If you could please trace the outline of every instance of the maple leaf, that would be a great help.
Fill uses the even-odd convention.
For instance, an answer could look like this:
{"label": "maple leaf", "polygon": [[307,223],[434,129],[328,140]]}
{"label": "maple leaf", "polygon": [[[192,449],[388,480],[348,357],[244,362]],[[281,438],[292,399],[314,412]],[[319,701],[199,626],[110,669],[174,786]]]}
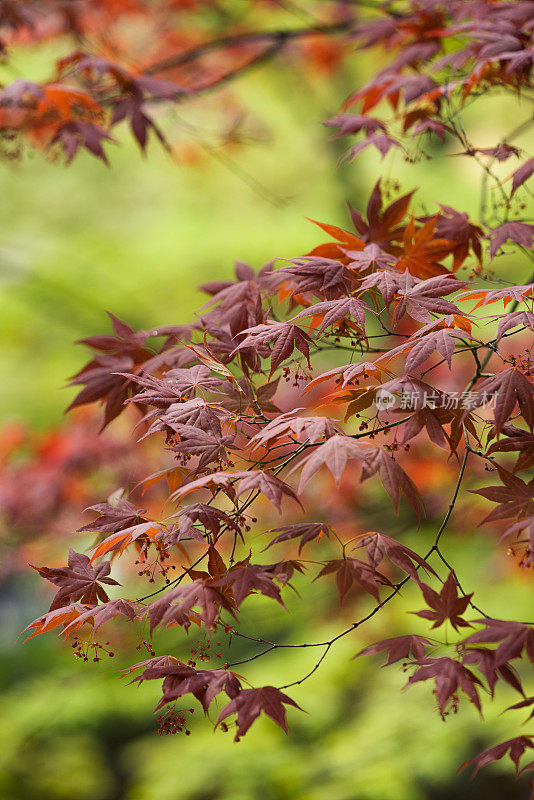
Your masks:
{"label": "maple leaf", "polygon": [[[210,544],[208,552],[208,572],[210,576],[216,579],[227,573],[227,568],[225,562],[216,548],[213,544]],[[193,575],[193,570],[190,570],[188,574]]]}
{"label": "maple leaf", "polygon": [[482,767],[499,760],[508,753],[515,766],[517,774],[519,771],[519,761],[528,748],[534,749],[534,742],[532,736],[520,736],[505,741],[487,749],[463,764],[458,771],[459,772],[466,767],[470,765],[475,766],[471,777],[474,777]]}
{"label": "maple leaf", "polygon": [[137,367],[150,358],[151,354],[143,345],[149,334],[145,332],[135,333],[132,328],[108,312],[116,336],[95,336],[83,339],[78,342],[101,352],[70,379],[69,386],[85,385],[69,406],[67,411],[79,406],[99,400],[105,401],[105,410],[103,428],[119,415],[123,409],[131,388],[131,379],[129,374]]}
{"label": "maple leaf", "polygon": [[0,93],[0,106],[7,106],[12,105],[19,106],[34,106],[46,96],[43,87],[33,82],[22,79],[17,79],[7,86],[3,87]]}
{"label": "maple leaf", "polygon": [[52,630],[62,625],[64,629],[84,611],[84,607],[77,604],[69,604],[53,610],[31,622],[24,628],[23,633],[34,628],[33,632],[23,641],[26,642],[33,637]]}
{"label": "maple leaf", "polygon": [[398,321],[406,314],[421,322],[432,322],[431,314],[436,313],[446,315],[450,314],[461,316],[460,310],[450,301],[443,299],[444,296],[464,287],[467,283],[457,280],[453,275],[440,275],[423,280],[403,291],[397,290],[394,316],[394,320]]}
{"label": "maple leaf", "polygon": [[445,448],[449,447],[451,452],[455,451],[458,443],[448,436],[443,427],[443,423],[450,422],[453,417],[453,413],[447,409],[439,408],[435,410],[426,407],[416,411],[405,424],[403,430],[403,443],[408,442],[417,435],[425,428],[429,439],[435,444],[440,447]]}
{"label": "maple leaf", "polygon": [[93,634],[105,623],[114,620],[121,614],[131,621],[133,621],[141,610],[141,606],[128,600],[120,599],[106,602],[97,606],[86,608],[70,622],[65,627],[65,632],[71,629],[76,630],[88,620],[92,620]]}
{"label": "maple leaf", "polygon": [[146,513],[146,509],[139,509],[132,503],[126,499],[120,498],[113,505],[109,503],[100,503],[88,507],[85,511],[92,511],[100,515],[92,522],[78,529],[79,532],[88,531],[103,533],[114,533],[148,521],[143,515]]}
{"label": "maple leaf", "polygon": [[[534,705],[534,696],[530,697],[527,697],[523,700],[509,707],[505,710],[515,710],[528,707]],[[529,715],[528,719],[531,719],[534,715],[534,711]]]}
{"label": "maple leaf", "polygon": [[179,100],[186,92],[174,82],[145,75],[137,75],[127,70],[121,65],[93,55],[88,56],[80,52],[63,59],[61,63],[62,68],[66,67],[75,72],[80,72],[89,77],[95,74],[101,79],[107,76],[115,85],[116,89],[109,101],[112,111],[112,126],[127,118],[132,133],[142,150],[146,149],[148,131],[152,130],[162,144],[166,144],[165,137],[156,124],[146,113],[146,101],[150,99],[167,100]]}
{"label": "maple leaf", "polygon": [[249,470],[233,472],[215,472],[183,485],[173,492],[172,499],[178,501],[188,494],[200,488],[209,488],[213,490],[221,489],[234,498],[246,492],[255,491],[262,492],[276,507],[280,512],[282,495],[287,495],[301,504],[296,494],[288,485],[275,476],[263,470]]}
{"label": "maple leaf", "polygon": [[380,387],[376,385],[354,389],[350,389],[346,392],[338,391],[331,396],[332,402],[339,403],[348,403],[345,413],[344,422],[348,420],[354,415],[358,415],[364,410],[370,407],[376,400],[377,393]]}
{"label": "maple leaf", "polygon": [[198,456],[199,460],[196,468],[198,472],[213,461],[228,462],[227,449],[236,449],[232,447],[236,437],[232,435],[224,436],[205,431],[201,428],[193,425],[186,425],[174,424],[173,429],[179,440],[171,446],[174,452],[188,456]]}
{"label": "maple leaf", "polygon": [[282,410],[272,401],[277,392],[280,381],[280,377],[270,381],[262,386],[254,387],[248,378],[242,377],[234,384],[229,382],[221,390],[225,396],[222,401],[225,411],[243,413],[250,409],[257,412],[258,408],[265,414],[280,414]]}
{"label": "maple leaf", "polygon": [[408,680],[406,687],[425,680],[435,679],[435,693],[441,715],[445,714],[446,708],[449,701],[454,701],[458,690],[462,689],[472,703],[481,712],[481,706],[477,686],[482,686],[481,681],[468,669],[459,662],[448,657],[416,659],[413,663],[417,668]]}
{"label": "maple leaf", "polygon": [[128,674],[142,667],[144,671],[129,682],[139,684],[147,680],[156,680],[163,679],[162,688],[163,695],[155,710],[157,711],[163,706],[191,693],[201,704],[206,715],[212,700],[223,691],[230,698],[236,697],[241,689],[241,684],[235,673],[225,669],[205,670],[196,670],[172,656],[160,656],[134,665],[127,670]]}
{"label": "maple leaf", "polygon": [[529,224],[517,221],[505,223],[493,229],[490,234],[491,238],[490,249],[490,260],[493,260],[497,252],[506,241],[510,240],[524,248],[531,249],[534,235],[534,225]]}
{"label": "maple leaf", "polygon": [[165,379],[165,383],[170,384],[174,391],[179,392],[181,397],[192,398],[198,390],[204,390],[212,392],[217,392],[222,382],[220,378],[212,376],[210,368],[203,364],[199,364],[188,368],[181,368],[169,370],[166,374]]}
{"label": "maple leaf", "polygon": [[187,690],[193,694],[202,705],[206,714],[213,699],[223,692],[230,698],[236,697],[241,689],[240,681],[232,671],[223,669],[216,669],[212,670],[201,671],[180,684],[170,676],[166,676],[162,684],[163,696],[157,708],[161,708],[165,703],[172,702],[185,694]]}
{"label": "maple leaf", "polygon": [[361,113],[365,114],[374,107],[382,100],[388,98],[395,108],[399,99],[399,94],[395,89],[396,80],[398,76],[394,73],[390,75],[380,74],[370,81],[363,87],[352,94],[347,100],[344,105],[344,110],[357,102],[361,102]]}
{"label": "maple leaf", "polygon": [[327,417],[305,417],[295,416],[303,408],[298,408],[280,415],[263,427],[261,431],[250,440],[250,445],[252,449],[259,446],[270,447],[273,442],[291,435],[303,442],[315,443],[324,438],[329,438],[342,431],[340,427],[334,420]]}
{"label": "maple leaf", "polygon": [[246,492],[255,491],[262,492],[275,506],[280,512],[282,495],[286,495],[297,502],[301,505],[300,501],[297,495],[290,486],[283,482],[275,476],[264,470],[249,470],[240,473],[240,479],[237,488],[237,494],[240,495]]}
{"label": "maple leaf", "polygon": [[513,300],[519,303],[528,296],[534,293],[534,284],[518,285],[509,286],[504,289],[476,291],[469,291],[457,296],[455,301],[459,302],[477,299],[479,302],[473,307],[473,311],[482,306],[502,300],[504,307]]}
{"label": "maple leaf", "polygon": [[100,584],[119,585],[118,582],[108,576],[110,571],[110,562],[104,562],[93,568],[88,557],[69,548],[68,566],[58,568],[34,567],[40,575],[60,588],[51,604],[49,611],[53,611],[77,601],[89,605],[97,605],[99,601],[108,602],[109,598]]}
{"label": "maple leaf", "polygon": [[[273,261],[269,262],[261,268],[257,274],[249,265],[236,260],[235,267],[236,281],[217,281],[202,285],[198,288],[213,296],[202,308],[218,307],[215,314],[211,314],[210,319],[223,320],[227,322],[233,334],[237,332],[242,311],[249,312],[257,307],[258,303],[261,299],[260,290],[267,285],[273,266]],[[249,313],[244,313],[243,318],[249,319]]]}
{"label": "maple leaf", "polygon": [[374,146],[383,158],[393,148],[404,149],[400,142],[392,137],[385,133],[375,133],[357,144],[350,148],[349,153],[349,159],[352,161],[365,149],[370,146]]}
{"label": "maple leaf", "polygon": [[[162,672],[165,668],[182,663],[172,655],[166,655],[153,657],[134,664],[129,667],[124,668],[121,673],[121,678],[129,675],[142,667],[148,667],[149,671],[155,670],[154,672],[160,671]],[[131,682],[131,683],[139,681],[140,676],[136,676]]]}
{"label": "maple leaf", "polygon": [[497,464],[497,469],[503,485],[485,487],[471,491],[499,505],[484,519],[482,523],[531,513],[534,507],[534,478],[527,483]]}
{"label": "maple leaf", "polygon": [[393,585],[386,576],[367,563],[354,558],[344,558],[328,561],[318,574],[315,580],[327,574],[335,573],[336,577],[336,581],[341,603],[342,604],[345,596],[354,584],[361,586],[364,590],[370,594],[380,603],[379,584],[392,587]]}
{"label": "maple leaf", "polygon": [[[481,268],[482,264],[482,255],[481,240],[484,235],[482,228],[470,222],[467,214],[457,211],[449,206],[440,204],[441,212],[438,216],[435,232],[438,239],[445,240],[450,246],[453,257],[453,271],[457,271],[472,250]],[[432,218],[422,218],[423,222]]]}
{"label": "maple leaf", "polygon": [[517,404],[524,419],[531,431],[534,427],[534,384],[517,368],[512,366],[503,369],[498,373],[482,381],[478,386],[478,391],[474,402],[475,407],[486,402],[488,396],[494,395],[494,418],[496,431],[500,432],[511,417],[514,409]]}
{"label": "maple leaf", "polygon": [[476,665],[485,677],[487,681],[490,691],[493,697],[495,687],[500,677],[517,691],[524,696],[521,682],[517,673],[511,665],[507,663],[502,664],[496,663],[494,650],[487,648],[479,647],[467,648],[462,645],[462,662],[467,665]]}
{"label": "maple leaf", "polygon": [[388,654],[388,659],[382,666],[387,666],[404,659],[410,658],[411,655],[417,659],[423,658],[425,653],[425,646],[430,646],[430,641],[424,637],[417,635],[405,635],[380,641],[363,649],[354,656],[353,659],[363,655],[375,654],[385,650]]}
{"label": "maple leaf", "polygon": [[127,356],[98,356],[72,377],[69,385],[85,385],[66,410],[71,410],[79,406],[100,400],[105,401],[105,407],[103,429],[122,412],[130,391],[130,381],[120,376],[120,373],[129,372],[133,369],[135,365],[131,357]]}
{"label": "maple leaf", "polygon": [[[273,284],[281,290],[291,286],[292,290],[289,294],[300,296],[305,293],[310,292],[321,299],[334,300],[344,297],[355,288],[355,282],[354,275],[347,268],[343,262],[348,260],[338,246],[328,246],[328,257],[322,257],[317,248],[305,257],[292,260],[291,264],[283,267],[273,273]],[[352,250],[363,249],[364,245],[353,236],[351,241],[346,244]],[[335,247],[335,253],[331,252],[331,247]]]}
{"label": "maple leaf", "polygon": [[401,254],[400,248],[390,248],[392,242],[402,241],[404,227],[400,225],[407,213],[414,191],[404,195],[396,200],[383,210],[383,203],[380,179],[373,188],[366,210],[367,221],[354,209],[349,205],[352,222],[364,243],[374,243],[384,250],[389,251],[396,256]]}
{"label": "maple leaf", "polygon": [[300,554],[305,544],[315,539],[320,540],[322,536],[329,538],[331,530],[330,526],[324,523],[318,523],[308,522],[292,525],[288,525],[270,530],[269,533],[280,533],[263,549],[265,550],[278,543],[296,538],[300,539],[298,553]]}
{"label": "maple leaf", "polygon": [[[221,382],[219,378],[213,378],[209,370],[201,364],[188,369],[181,367],[168,370],[164,378],[158,378],[144,374],[131,376],[131,380],[141,387],[141,391],[134,395],[131,399],[138,403],[167,411],[176,410],[175,406],[179,404],[184,415],[196,409],[201,399],[194,398],[197,388],[212,392],[217,392]],[[181,424],[186,420],[180,419]]]}
{"label": "maple leaf", "polygon": [[534,664],[534,628],[524,623],[487,618],[474,621],[483,626],[482,630],[470,635],[463,643],[470,645],[500,642],[493,654],[495,666],[502,666],[511,660],[520,657],[524,648],[529,661]]}
{"label": "maple leaf", "polygon": [[176,434],[182,426],[193,426],[213,437],[222,437],[222,422],[230,417],[230,412],[212,403],[206,403],[202,398],[195,398],[187,401],[172,403],[162,414],[156,411],[146,415],[145,419],[152,418],[157,415],[147,431],[141,439],[163,429],[166,433]]}
{"label": "maple leaf", "polygon": [[377,393],[380,387],[375,385],[355,389],[351,389],[347,392],[334,392],[332,396],[332,402],[339,403],[348,403],[344,418],[346,422],[351,416],[360,414],[364,410],[370,407],[373,402],[375,402]]}
{"label": "maple leaf", "polygon": [[448,274],[448,270],[439,262],[454,250],[455,245],[452,241],[441,238],[432,238],[440,215],[436,215],[425,223],[421,228],[417,229],[413,217],[405,228],[403,239],[403,251],[396,266],[400,272],[407,270],[414,276],[423,279],[431,279],[438,276]]}
{"label": "maple leaf", "polygon": [[339,322],[344,320],[349,316],[355,319],[362,333],[365,334],[365,309],[370,310],[368,305],[359,299],[353,297],[349,297],[338,300],[326,301],[315,304],[297,314],[291,321],[307,317],[313,317],[313,323],[317,320],[322,320],[319,329],[319,333],[323,332],[326,328]]}
{"label": "maple leaf", "polygon": [[534,172],[534,158],[530,158],[520,167],[513,173],[512,187],[510,197],[514,195],[517,190],[521,186],[531,177]]}
{"label": "maple leaf", "polygon": [[216,726],[229,716],[237,713],[237,731],[234,741],[239,741],[262,712],[272,719],[287,733],[289,732],[284,705],[289,705],[302,711],[299,705],[288,696],[272,686],[265,686],[260,688],[244,689],[222,709],[217,719]]}
{"label": "maple leaf", "polygon": [[456,340],[473,340],[471,334],[466,331],[459,331],[451,327],[447,327],[445,321],[441,319],[437,322],[433,321],[415,333],[401,345],[389,351],[383,360],[387,363],[399,355],[407,354],[405,365],[405,372],[412,372],[421,365],[437,350],[446,360],[450,370],[452,366],[451,361],[455,350]]}
{"label": "maple leaf", "polygon": [[308,334],[295,325],[268,320],[268,324],[264,324],[245,329],[240,335],[248,334],[245,339],[235,348],[234,352],[238,352],[252,345],[260,347],[268,343],[272,343],[270,377],[280,364],[291,356],[295,348],[301,352],[307,360],[309,367],[309,344],[311,340]]}
{"label": "maple leaf", "polygon": [[[187,631],[193,617],[203,620],[207,632],[213,627],[222,608],[234,614],[234,610],[231,604],[224,594],[213,583],[199,578],[186,585],[180,585],[167,590],[162,597],[150,604],[145,610],[150,622],[150,630],[151,634],[156,626],[160,625],[167,627],[177,624],[182,625]],[[196,613],[193,609],[199,609]]]}
{"label": "maple leaf", "polygon": [[416,285],[417,281],[408,271],[401,273],[393,269],[381,269],[363,278],[359,287],[362,291],[376,286],[382,296],[388,308],[398,292],[404,292]]}
{"label": "maple leaf", "polygon": [[102,145],[102,141],[116,142],[105,130],[91,122],[85,121],[72,120],[59,125],[56,131],[50,142],[51,147],[55,144],[59,144],[62,148],[66,156],[67,164],[70,164],[82,146],[95,156],[100,159],[107,165],[109,165],[107,157]]}
{"label": "maple leaf", "polygon": [[335,240],[337,242],[328,242],[317,246],[307,254],[311,264],[319,264],[322,256],[326,263],[331,262],[333,264],[341,262],[340,277],[350,273],[346,273],[342,265],[348,261],[346,253],[349,249],[353,253],[364,249],[364,245],[363,241],[352,233],[337,226],[319,222],[315,220],[311,219],[309,221],[316,225]]}
{"label": "maple leaf", "polygon": [[[428,117],[425,117],[417,121],[413,130],[413,137],[423,133],[435,133],[444,143],[447,133],[453,133],[453,129],[449,126],[442,122]],[[405,118],[404,129],[408,130],[411,125],[407,126]],[[409,122],[412,121],[410,117]]]}
{"label": "maple leaf", "polygon": [[285,608],[278,586],[274,582],[273,576],[269,570],[262,565],[251,564],[248,558],[233,565],[224,575],[218,579],[214,585],[225,588],[231,588],[237,609],[246,597],[253,593],[258,593],[274,599]]}
{"label": "maple leaf", "polygon": [[265,413],[280,413],[280,410],[276,404],[271,401],[273,399],[277,391],[280,379],[278,377],[275,381],[271,380],[262,386],[257,387],[255,402],[260,409]]}
{"label": "maple leaf", "polygon": [[175,544],[183,537],[188,537],[201,542],[205,541],[202,532],[194,525],[197,523],[203,526],[205,530],[211,534],[214,539],[219,535],[222,525],[232,530],[239,535],[241,535],[240,529],[235,520],[222,510],[200,503],[195,503],[181,509],[173,516],[178,518],[178,530],[177,535],[172,534],[168,543]]}
{"label": "maple leaf", "polygon": [[273,574],[276,580],[283,586],[287,585],[293,576],[295,572],[304,573],[304,568],[301,562],[293,559],[289,559],[287,560],[283,560],[271,565],[265,565],[265,569]]}
{"label": "maple leaf", "polygon": [[206,475],[193,481],[189,480],[185,481],[174,490],[170,496],[173,501],[180,502],[184,497],[198,489],[205,488],[209,489],[214,493],[218,491],[224,491],[231,499],[235,499],[236,493],[234,484],[237,478],[238,473],[233,473],[222,471],[218,471]]}
{"label": "maple leaf", "polygon": [[168,529],[158,523],[150,521],[145,521],[129,528],[122,529],[106,538],[93,546],[94,552],[89,563],[92,563],[106,553],[118,551],[119,557],[131,543],[135,542],[138,552],[138,559],[143,561],[150,545],[159,540],[167,540]]}
{"label": "maple leaf", "polygon": [[136,333],[133,328],[110,312],[107,312],[112,324],[115,335],[96,335],[78,340],[77,344],[83,344],[94,349],[111,354],[129,354],[136,360],[141,360],[147,354],[143,347],[144,343],[149,336],[148,332],[142,331]]}
{"label": "maple leaf", "polygon": [[519,453],[514,471],[524,470],[534,466],[534,434],[510,424],[505,424],[501,430],[501,434],[505,434],[505,436],[491,443],[490,447],[486,451],[488,456],[498,452],[509,452],[518,451]]}
{"label": "maple leaf", "polygon": [[342,388],[357,382],[360,378],[365,379],[372,377],[379,377],[383,372],[387,372],[385,368],[375,362],[360,362],[339,366],[327,371],[314,378],[308,385],[305,391],[307,391],[321,383],[335,377],[337,382],[341,383]]}
{"label": "maple leaf", "polygon": [[498,327],[496,339],[498,342],[504,335],[504,334],[520,326],[523,328],[534,332],[534,313],[527,311],[516,311],[514,312],[510,312],[500,317]]}
{"label": "maple leaf", "polygon": [[302,467],[302,471],[298,491],[299,495],[304,486],[317,471],[324,465],[329,470],[338,486],[340,482],[348,460],[355,460],[363,461],[367,452],[352,438],[339,434],[334,434],[325,443],[320,445],[302,459],[293,471]]}
{"label": "maple leaf", "polygon": [[381,120],[361,114],[339,114],[331,119],[324,122],[323,124],[328,127],[339,128],[339,132],[335,134],[333,138],[338,138],[350,134],[356,134],[363,130],[367,136],[371,135],[378,131],[386,131],[386,126]]}
{"label": "maple leaf", "polygon": [[383,486],[392,500],[396,513],[398,508],[400,494],[401,490],[408,501],[414,509],[419,520],[421,514],[424,510],[423,504],[416,486],[395,459],[390,456],[381,448],[375,448],[367,453],[363,465],[361,477],[362,482],[378,472]]}
{"label": "maple leaf", "polygon": [[346,249],[346,256],[351,259],[347,265],[349,269],[363,273],[371,270],[371,274],[376,270],[384,270],[393,269],[397,261],[396,256],[386,252],[380,248],[377,244],[372,243],[365,246],[363,250],[359,252],[354,252]]}
{"label": "maple leaf", "polygon": [[377,532],[373,532],[362,535],[354,549],[365,547],[370,565],[374,568],[378,567],[386,557],[419,584],[419,578],[415,565],[422,567],[428,574],[437,575],[430,565],[419,555],[405,545],[392,538]]}
{"label": "maple leaf", "polygon": [[434,622],[432,628],[440,627],[445,621],[449,620],[455,631],[460,627],[466,627],[471,625],[462,616],[468,607],[473,593],[458,597],[457,581],[451,570],[439,593],[424,583],[419,584],[425,600],[431,610],[425,609],[414,613],[418,616]]}
{"label": "maple leaf", "polygon": [[484,148],[476,148],[475,152],[495,159],[500,162],[504,161],[513,156],[520,157],[520,150],[515,146],[504,143],[499,143],[496,147]]}

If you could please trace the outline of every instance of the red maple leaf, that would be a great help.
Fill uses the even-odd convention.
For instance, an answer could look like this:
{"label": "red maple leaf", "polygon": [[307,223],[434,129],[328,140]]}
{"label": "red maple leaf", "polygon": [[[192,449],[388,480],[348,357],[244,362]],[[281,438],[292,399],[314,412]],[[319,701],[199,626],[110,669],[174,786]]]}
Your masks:
{"label": "red maple leaf", "polygon": [[390,586],[392,585],[388,578],[367,563],[357,559],[351,558],[344,558],[328,561],[316,577],[316,579],[328,574],[335,573],[336,577],[336,581],[341,603],[343,603],[344,598],[349,591],[354,585],[359,585],[380,603],[379,584]]}
{"label": "red maple leaf", "polygon": [[90,564],[90,559],[86,555],[76,552],[69,547],[68,566],[58,568],[34,567],[40,575],[60,588],[50,605],[50,612],[77,601],[89,605],[97,605],[99,601],[106,602],[110,599],[101,584],[114,585],[119,585],[117,581],[109,577],[110,563],[105,561],[93,568]]}
{"label": "red maple leaf", "polygon": [[462,617],[469,605],[472,595],[458,596],[457,582],[453,572],[451,570],[439,594],[425,583],[419,583],[424,599],[431,610],[425,609],[414,613],[418,616],[434,622],[432,629],[441,626],[446,620],[450,621],[454,629],[471,625]]}
{"label": "red maple leaf", "polygon": [[435,692],[440,712],[444,714],[449,702],[456,703],[458,690],[461,689],[480,712],[481,706],[477,686],[482,686],[481,681],[468,669],[461,663],[448,657],[418,659],[412,663],[417,667],[405,686],[409,686],[421,681],[435,680]]}
{"label": "red maple leaf", "polygon": [[305,544],[315,539],[319,540],[324,536],[329,538],[331,530],[330,526],[323,523],[317,523],[309,522],[291,525],[288,525],[278,528],[270,530],[269,533],[279,533],[264,549],[265,550],[276,544],[296,538],[300,539],[298,553],[300,554]]}
{"label": "red maple leaf", "polygon": [[362,655],[376,654],[385,650],[388,654],[388,658],[383,666],[387,666],[404,659],[408,659],[412,654],[415,659],[423,659],[425,652],[425,646],[430,646],[430,641],[424,637],[417,635],[405,635],[380,641],[363,649],[352,658],[356,658]]}
{"label": "red maple leaf", "polygon": [[534,749],[534,742],[532,736],[519,736],[496,745],[482,752],[472,759],[466,762],[460,767],[459,772],[467,766],[474,765],[473,778],[481,768],[500,759],[508,753],[515,766],[516,772],[519,772],[519,762],[524,753],[529,749]]}
{"label": "red maple leaf", "polygon": [[262,712],[272,719],[288,734],[285,705],[289,705],[300,710],[300,706],[284,693],[272,686],[265,686],[260,688],[244,689],[221,710],[216,723],[218,725],[231,714],[237,714],[237,730],[235,741],[239,740],[249,729],[252,724]]}

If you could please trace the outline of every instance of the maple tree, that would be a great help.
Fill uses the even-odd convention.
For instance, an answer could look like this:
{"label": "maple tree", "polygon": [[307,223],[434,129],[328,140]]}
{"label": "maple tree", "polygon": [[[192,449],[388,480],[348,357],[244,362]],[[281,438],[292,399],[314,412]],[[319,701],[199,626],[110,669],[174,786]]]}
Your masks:
{"label": "maple tree", "polygon": [[[532,341],[534,326],[533,228],[524,212],[534,161],[513,142],[534,123],[520,102],[532,102],[534,4],[525,0],[484,0],[314,3],[308,26],[288,28],[282,3],[250,2],[242,19],[220,13],[225,4],[207,2],[102,2],[0,4],[6,51],[19,40],[71,35],[78,43],[76,51],[60,59],[53,81],[41,84],[17,80],[0,93],[0,130],[10,156],[27,142],[63,151],[70,162],[82,147],[105,162],[114,126],[126,120],[142,149],[150,133],[170,147],[156,116],[162,105],[183,103],[237,80],[243,72],[278,55],[309,58],[305,40],[329,42],[331,68],[370,49],[383,67],[353,92],[327,124],[337,138],[361,137],[347,147],[351,160],[371,146],[383,156],[398,149],[409,163],[431,156],[435,141],[447,142],[481,169],[480,214],[476,220],[436,199],[433,214],[419,205],[414,190],[402,195],[395,182],[377,179],[364,213],[349,207],[352,230],[317,222],[329,240],[307,252],[255,271],[238,261],[235,281],[216,281],[201,288],[210,296],[193,323],[137,332],[112,315],[113,334],[85,339],[94,356],[71,381],[81,388],[70,408],[98,401],[104,405],[104,426],[132,405],[139,411],[141,438],[156,436],[173,458],[172,466],[143,480],[146,487],[162,482],[168,490],[158,515],[121,497],[91,507],[96,518],[81,529],[97,534],[91,557],[71,549],[67,566],[35,568],[58,589],[48,612],[27,626],[28,638],[55,629],[74,636],[77,653],[86,657],[101,626],[119,619],[154,630],[198,626],[207,638],[227,637],[230,656],[221,668],[204,670],[148,647],[151,658],[127,668],[134,681],[162,680],[161,733],[182,730],[184,717],[174,702],[191,693],[208,715],[219,702],[215,724],[227,730],[234,716],[237,741],[263,712],[287,731],[287,716],[300,708],[286,692],[315,674],[338,640],[359,631],[409,584],[421,592],[414,614],[428,623],[428,633],[395,636],[367,645],[357,657],[387,652],[387,665],[399,662],[411,673],[406,686],[429,681],[443,718],[468,701],[480,712],[502,682],[520,696],[510,709],[528,712],[534,701],[523,690],[528,665],[534,663],[534,629],[528,620],[500,620],[477,602],[477,576],[461,580],[445,542],[458,506],[475,498],[479,520],[505,539],[519,571],[534,566],[534,481],[527,475],[533,464],[534,395]],[[258,594],[283,605],[288,586],[307,577],[335,583],[345,615],[349,605],[355,619],[326,641],[276,642],[241,628],[241,607]],[[369,531],[364,511],[382,489],[415,529],[428,506],[418,462],[435,451],[455,475],[427,512],[435,537],[420,553],[390,535],[394,522],[380,508],[381,531]],[[316,649],[319,657],[308,673],[283,686],[245,687],[240,666],[281,647]],[[477,147],[464,116],[468,106],[493,93],[515,96],[520,122],[494,147]],[[509,754],[519,775],[534,769],[521,759],[534,745],[533,735],[522,733],[471,758],[474,771]],[[110,574],[129,557],[150,587],[127,596]],[[150,21],[150,48],[141,57],[117,31]],[[526,271],[520,286],[498,273],[499,260],[511,248]],[[350,485],[358,514],[333,508],[326,517],[319,486],[342,504]],[[230,644],[238,638],[261,647],[244,659],[232,661]],[[105,20],[111,37],[99,42],[95,25]],[[270,529],[269,503],[285,518]],[[275,563],[265,563],[264,550],[277,553]],[[491,473],[492,485],[480,487],[484,473]],[[484,500],[497,504],[484,518]]]}

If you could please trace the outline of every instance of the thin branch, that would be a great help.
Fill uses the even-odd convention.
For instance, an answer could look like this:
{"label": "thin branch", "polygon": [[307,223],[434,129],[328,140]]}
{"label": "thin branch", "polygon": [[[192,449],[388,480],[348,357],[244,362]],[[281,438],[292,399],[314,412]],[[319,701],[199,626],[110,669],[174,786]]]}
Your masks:
{"label": "thin branch", "polygon": [[355,23],[351,20],[324,25],[313,25],[308,27],[267,31],[252,31],[216,38],[189,49],[184,52],[153,63],[144,72],[148,75],[158,74],[193,62],[210,52],[254,44],[266,43],[272,46],[276,46],[277,51],[290,41],[320,35],[327,36],[348,33]]}

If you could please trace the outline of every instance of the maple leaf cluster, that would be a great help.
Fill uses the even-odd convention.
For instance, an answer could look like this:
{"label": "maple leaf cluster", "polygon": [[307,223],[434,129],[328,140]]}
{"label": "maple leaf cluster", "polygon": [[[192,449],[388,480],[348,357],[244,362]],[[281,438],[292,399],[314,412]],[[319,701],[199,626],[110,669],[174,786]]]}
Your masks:
{"label": "maple leaf cluster", "polygon": [[[215,723],[227,730],[233,717],[238,740],[263,712],[287,731],[286,707],[299,708],[285,691],[310,679],[339,638],[357,633],[409,584],[421,599],[412,624],[428,624],[429,632],[390,637],[365,647],[358,655],[387,652],[387,664],[401,662],[410,675],[407,685],[430,681],[439,714],[444,718],[467,702],[480,711],[503,683],[520,696],[514,711],[533,705],[523,687],[525,670],[534,663],[534,630],[529,621],[502,620],[478,605],[476,579],[459,576],[444,543],[461,503],[472,521],[490,526],[509,544],[515,569],[526,575],[534,565],[534,399],[532,340],[534,316],[534,274],[518,285],[495,272],[504,244],[531,261],[533,226],[521,218],[516,193],[523,194],[534,165],[510,140],[482,150],[470,142],[461,116],[466,103],[491,90],[522,94],[531,90],[532,2],[426,1],[380,6],[380,14],[346,23],[358,48],[385,48],[393,60],[347,100],[342,113],[328,123],[344,136],[364,134],[363,144],[381,150],[412,148],[410,160],[422,155],[424,137],[447,136],[481,167],[481,220],[437,201],[432,214],[419,206],[415,191],[404,193],[384,180],[377,180],[364,211],[348,207],[353,231],[318,222],[329,239],[306,254],[266,264],[258,272],[238,261],[234,281],[215,281],[201,288],[210,296],[193,323],[138,332],[111,315],[113,334],[85,339],[93,358],[71,380],[80,389],[70,408],[100,401],[106,426],[131,405],[138,410],[140,438],[156,438],[173,465],[144,479],[145,489],[162,482],[167,496],[158,514],[125,499],[91,506],[96,518],[81,529],[96,534],[90,558],[73,550],[65,567],[37,567],[41,575],[59,588],[48,612],[28,625],[29,637],[55,629],[92,641],[100,627],[121,617],[142,629],[201,629],[207,641],[220,636],[258,648],[251,657],[198,670],[198,654],[187,663],[149,648],[151,658],[130,668],[144,670],[134,680],[163,680],[159,710],[192,693],[207,714],[220,694],[228,698]],[[260,595],[284,608],[288,588],[308,579],[330,585],[354,621],[326,641],[273,642],[242,624],[242,609]],[[128,118],[141,145],[151,124],[143,107],[148,98],[165,99],[171,88],[83,53],[65,60],[61,68],[106,91],[116,120]],[[318,662],[308,673],[283,686],[243,687],[243,679],[233,668],[287,645],[317,650]],[[476,769],[509,754],[519,773],[534,768],[518,762],[534,742],[527,734],[487,749],[472,761]],[[392,535],[388,502],[414,532],[425,513],[434,538],[428,547],[410,547]],[[452,479],[428,501],[422,457],[446,460]],[[140,581],[127,598],[110,575],[115,559],[134,560]],[[492,167],[513,157],[522,161],[504,183]],[[350,493],[351,500],[343,520],[334,500]],[[266,530],[275,511],[283,515],[282,522]],[[494,478],[491,486],[479,486],[486,471]]]}
{"label": "maple leaf cluster", "polygon": [[[341,0],[334,0],[326,10],[321,2],[313,2],[308,13],[312,23],[295,28],[292,10],[265,0],[251,0],[238,6],[226,0],[214,6],[212,0],[89,0],[75,2],[28,0],[23,3],[5,0],[0,5],[0,53],[7,58],[29,44],[45,47],[50,41],[61,41],[63,56],[50,64],[49,78],[41,83],[20,77],[0,88],[0,137],[5,157],[20,157],[25,143],[61,153],[69,164],[82,150],[108,164],[107,147],[118,143],[113,130],[122,121],[143,151],[151,135],[169,151],[173,151],[172,136],[160,126],[161,110],[226,89],[234,80],[289,50],[292,58],[324,72],[339,68],[348,50],[347,34],[353,29],[353,15]],[[239,143],[247,134],[241,131],[239,101],[232,97],[220,141],[222,145]],[[270,26],[263,29],[266,8],[272,17]]]}

